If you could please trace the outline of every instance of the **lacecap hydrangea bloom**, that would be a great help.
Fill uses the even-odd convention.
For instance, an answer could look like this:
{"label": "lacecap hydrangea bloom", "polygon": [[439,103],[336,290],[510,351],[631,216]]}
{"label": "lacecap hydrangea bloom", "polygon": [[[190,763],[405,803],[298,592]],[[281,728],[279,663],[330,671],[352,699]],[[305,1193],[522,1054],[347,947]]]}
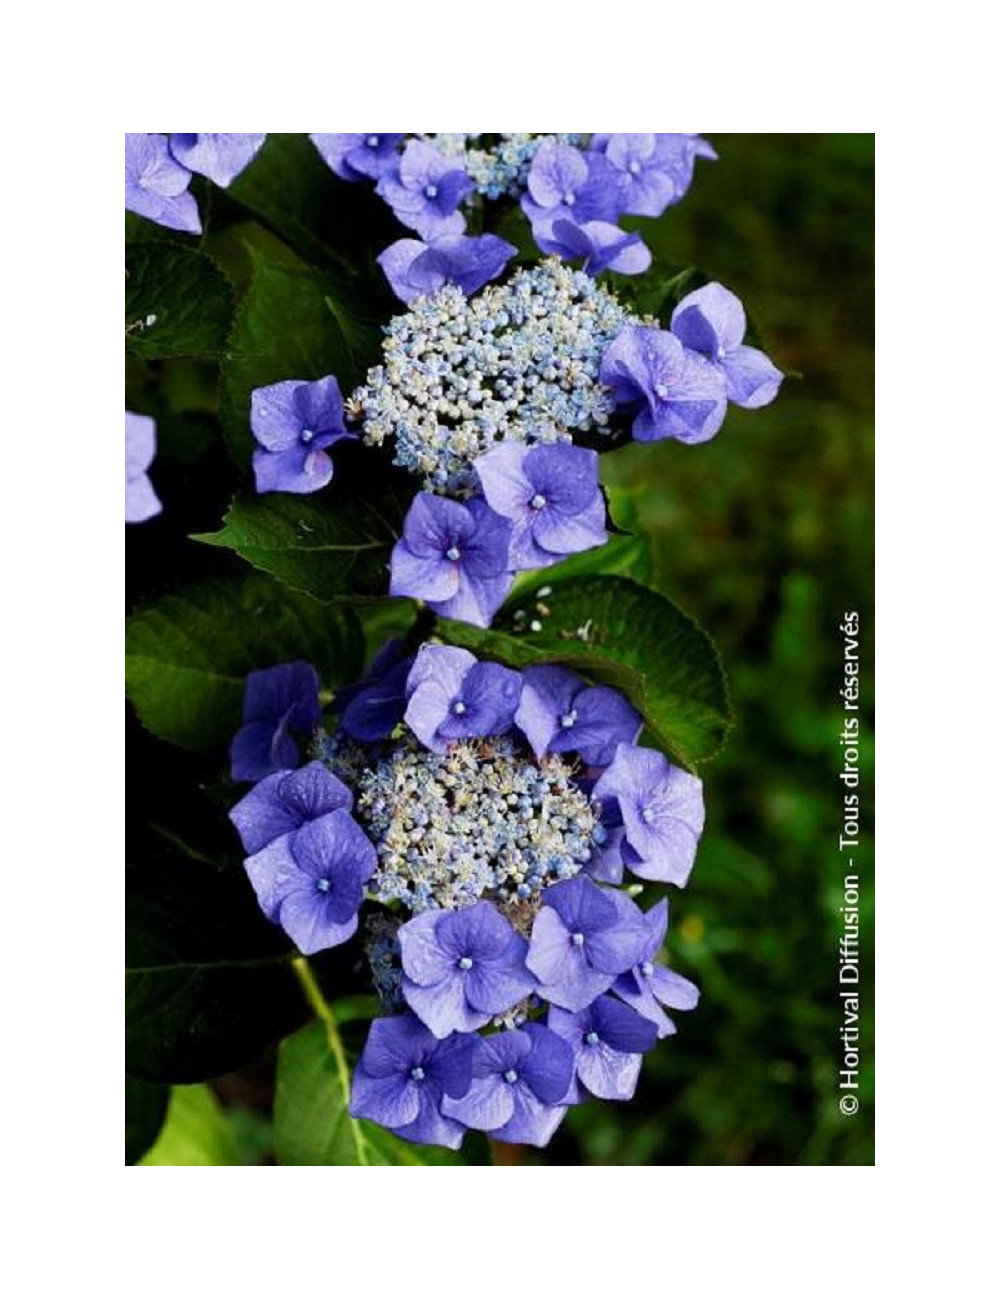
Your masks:
{"label": "lacecap hydrangea bloom", "polygon": [[241,745],[264,767],[289,753],[279,732],[298,708],[314,721],[309,760],[268,771],[230,813],[248,854],[245,868],[262,910],[306,955],[353,941],[363,949],[382,1008],[355,1069],[350,1110],[408,1140],[457,1147],[470,1128],[510,1142],[546,1145],[568,1110],[591,1096],[624,1101],[634,1093],[644,1054],[675,1029],[665,1010],[692,1009],[698,990],[657,960],[668,926],[665,900],[644,911],[641,881],[685,882],[704,820],[700,781],[636,742],[643,721],[631,704],[613,688],[588,683],[563,667],[540,665],[519,672],[459,648],[428,642],[411,654],[397,641],[379,654],[361,683],[336,695],[331,716],[321,723],[313,710],[316,681],[301,664],[250,676]]}
{"label": "lacecap hydrangea bloom", "polygon": [[714,149],[697,135],[644,133],[548,134],[502,133],[493,137],[451,132],[407,137],[402,133],[313,134],[312,138],[323,160],[345,181],[373,181],[401,224],[416,232],[421,240],[403,239],[388,247],[379,259],[395,293],[406,302],[444,284],[458,284],[467,295],[498,275],[506,259],[497,236],[466,234],[466,218],[490,203],[519,199],[539,250],[569,261],[580,261],[583,271],[594,276],[607,269],[632,276],[647,269],[652,258],[640,235],[616,224],[626,214],[657,216],[682,197],[691,183],[696,158],[715,158]]}

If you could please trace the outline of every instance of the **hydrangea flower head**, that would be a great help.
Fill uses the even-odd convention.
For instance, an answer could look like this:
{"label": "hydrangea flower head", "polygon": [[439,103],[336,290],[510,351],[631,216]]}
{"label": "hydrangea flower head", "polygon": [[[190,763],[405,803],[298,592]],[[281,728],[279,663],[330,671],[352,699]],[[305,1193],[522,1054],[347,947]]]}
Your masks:
{"label": "hydrangea flower head", "polygon": [[429,910],[407,921],[398,932],[403,968],[402,992],[409,1006],[438,1039],[455,1031],[469,1032],[485,1026],[493,1017],[504,1014],[534,991],[536,983],[523,964],[528,945],[491,902],[482,901],[456,911]]}
{"label": "hydrangea flower head", "polygon": [[324,161],[341,178],[350,181],[358,181],[367,178],[376,179],[394,168],[400,144],[404,138],[404,133],[334,133],[330,134],[311,134],[310,137]]}
{"label": "hydrangea flower head", "polygon": [[442,235],[460,235],[465,227],[464,219],[457,209],[473,188],[473,184],[461,166],[422,141],[412,140],[407,143],[397,168],[381,176],[376,191],[389,203],[398,219],[428,241]]}
{"label": "hydrangea flower head", "polygon": [[162,505],[153,488],[147,472],[154,457],[156,448],[155,423],[151,417],[125,411],[125,523],[140,523],[162,511]]}
{"label": "hydrangea flower head", "polygon": [[526,966],[540,981],[540,995],[555,1005],[577,1013],[610,988],[617,976],[632,968],[645,945],[646,935],[641,911],[627,895],[598,887],[587,877],[581,876],[549,886],[543,896],[543,906],[534,921]]}
{"label": "hydrangea flower head", "polygon": [[350,814],[340,809],[305,823],[299,830],[281,836],[247,859],[244,865],[265,916],[283,928],[303,953],[309,955],[345,942],[358,930],[358,911],[364,898],[364,886],[374,872],[377,860],[374,848]]}
{"label": "hydrangea flower head", "polygon": [[471,652],[457,647],[430,644],[422,647],[415,660],[406,684],[407,704],[404,718],[410,729],[429,750],[443,753],[454,740],[480,736],[501,735],[510,732],[521,695],[521,679],[518,673],[496,663],[479,663]]}
{"label": "hydrangea flower head", "polygon": [[611,762],[619,743],[636,741],[642,726],[641,716],[619,692],[608,686],[591,686],[568,669],[552,665],[528,665],[522,671],[523,685],[515,721],[527,738],[535,754],[576,752],[589,765],[602,768]]}
{"label": "hydrangea flower head", "polygon": [[[563,758],[545,732],[553,728],[552,709],[578,710],[579,719],[555,719],[554,731],[576,750],[603,757],[616,733],[633,736],[640,720],[623,699],[549,664],[526,668],[544,707],[530,746],[518,724],[522,675],[457,647],[432,643],[418,647],[403,688],[406,715],[386,731],[379,698],[371,711],[379,720],[360,741],[342,729],[351,705],[410,661],[405,642],[394,641],[375,657],[363,683],[336,698],[329,722],[312,737],[313,760],[299,770],[268,774],[231,812],[250,855],[244,864],[263,911],[307,954],[345,943],[357,932],[384,1015],[375,1021],[353,1081],[351,1111],[409,1140],[458,1147],[467,1128],[478,1128],[501,1140],[545,1145],[569,1108],[589,1094],[622,1100],[633,1093],[642,1053],[673,1028],[662,1007],[692,1005],[696,990],[655,962],[667,923],[665,903],[645,915],[626,890],[598,886],[594,879],[605,856],[626,851],[626,796],[597,798],[593,769]],[[289,692],[263,710],[272,729]],[[606,775],[635,747],[622,740]],[[396,691],[387,712],[399,719]]]}
{"label": "hydrangea flower head", "polygon": [[668,924],[668,901],[663,899],[646,913],[644,918],[647,931],[647,942],[635,967],[618,978],[612,987],[615,994],[637,1011],[657,1028],[659,1039],[676,1033],[674,1022],[663,1012],[662,1007],[685,1011],[694,1009],[699,999],[699,991],[693,983],[654,960],[663,944]]}
{"label": "hydrangea flower head", "polygon": [[602,545],[607,541],[606,509],[599,481],[598,458],[596,451],[561,443],[531,447],[520,442],[503,443],[476,461],[475,466],[489,508],[513,524],[509,555],[511,567],[519,571],[549,566],[571,554]]}
{"label": "hydrangea flower head", "polygon": [[711,439],[721,426],[726,411],[726,383],[720,372],[698,355],[686,350],[675,336],[668,331],[644,326],[633,326],[623,330],[607,349],[601,361],[600,374],[602,382],[610,388],[619,404],[633,409],[632,437],[641,442],[672,438],[687,443],[697,443]]}
{"label": "hydrangea flower head", "polygon": [[661,753],[631,744],[620,744],[613,761],[594,786],[594,799],[601,801],[613,801],[625,829],[622,850],[623,861],[635,875],[643,879],[685,885],[692,869],[699,839],[704,826],[704,807],[701,780],[670,764]]}
{"label": "hydrangea flower head", "polygon": [[297,770],[282,770],[262,779],[230,811],[230,819],[236,827],[246,852],[253,855],[281,836],[297,830],[307,823],[333,811],[350,810],[353,804],[353,796],[350,790],[320,762],[314,761]]}
{"label": "hydrangea flower head", "polygon": [[349,1110],[352,1117],[370,1119],[411,1142],[437,1144],[457,1150],[466,1131],[464,1125],[442,1114],[442,1101],[463,1096],[470,1087],[473,1052],[477,1040],[468,1035],[453,1034],[442,1040],[437,1038],[414,1016],[407,1014],[374,1020],[364,1051],[354,1072]]}
{"label": "hydrangea flower head", "polygon": [[161,134],[125,134],[125,208],[164,227],[194,234],[201,234],[201,223],[194,197],[187,190],[192,173],[175,160],[170,152],[166,136]]}
{"label": "hydrangea flower head", "polygon": [[408,304],[447,285],[455,285],[468,297],[497,277],[517,250],[515,246],[493,234],[470,236],[459,233],[438,235],[429,243],[404,238],[389,246],[377,259],[384,271],[396,296]]}
{"label": "hydrangea flower head", "polygon": [[402,538],[394,547],[391,559],[390,595],[422,598],[438,615],[487,627],[513,583],[508,560],[511,524],[493,513],[481,498],[464,504],[426,493],[417,494],[405,519]]}
{"label": "hydrangea flower head", "polygon": [[608,1100],[629,1100],[634,1094],[644,1054],[657,1042],[657,1026],[631,1007],[608,995],[601,995],[582,1011],[574,1014],[553,1006],[549,1013],[547,1023],[552,1030],[569,1043],[574,1052],[576,1076],[591,1095]]}
{"label": "hydrangea flower head", "polygon": [[258,492],[282,491],[301,494],[316,491],[329,483],[333,475],[333,462],[324,450],[339,441],[353,436],[344,426],[344,405],[337,379],[332,375],[316,381],[283,381],[253,390],[251,398],[251,429],[259,445],[252,456]]}
{"label": "hydrangea flower head", "polygon": [[296,732],[308,734],[319,720],[319,679],[315,669],[304,660],[252,672],[246,678],[243,708],[243,725],[234,738],[231,748],[231,776],[235,781],[256,781],[275,772],[296,767],[299,760],[298,746],[290,733]]}
{"label": "hydrangea flower head", "polygon": [[545,1146],[566,1112],[562,1103],[572,1084],[574,1064],[572,1047],[544,1025],[532,1022],[523,1027],[475,1040],[472,1064],[472,1077],[469,1089],[459,1100],[444,1099],[443,1108],[445,1114],[459,1120],[470,1128],[486,1131],[496,1140]]}
{"label": "hydrangea flower head", "polygon": [[783,376],[763,352],[743,344],[746,328],[746,315],[740,300],[722,285],[712,282],[689,294],[676,306],[671,319],[671,330],[686,348],[703,356],[722,373],[725,380],[728,399],[738,406],[755,409],[770,403],[777,395]]}
{"label": "hydrangea flower head", "polygon": [[206,176],[219,186],[225,188],[250,164],[266,140],[266,134],[175,134],[170,135],[170,151],[179,162],[190,171]]}

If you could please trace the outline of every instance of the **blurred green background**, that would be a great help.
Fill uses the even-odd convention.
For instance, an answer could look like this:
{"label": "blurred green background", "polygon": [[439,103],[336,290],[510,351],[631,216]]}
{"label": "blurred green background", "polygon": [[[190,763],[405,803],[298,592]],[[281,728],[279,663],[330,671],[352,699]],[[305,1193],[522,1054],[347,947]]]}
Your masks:
{"label": "blurred green background", "polygon": [[[598,1102],[574,1112],[547,1154],[547,1162],[692,1164],[865,1164],[874,1162],[873,977],[873,532],[874,136],[712,136],[720,161],[700,166],[689,195],[658,224],[655,253],[681,265],[696,264],[742,297],[766,348],[782,369],[796,372],[771,408],[730,412],[719,438],[701,447],[631,445],[601,461],[613,495],[653,542],[653,582],[710,630],[727,668],[738,723],[721,757],[703,769],[709,822],[688,889],[671,895],[671,961],[703,989],[698,1011],[676,1017],[680,1032],[647,1058],[635,1101],[625,1108]],[[853,608],[861,614],[864,844],[860,854],[863,922],[861,1108],[846,1118],[838,1110],[841,1011],[837,983],[844,864],[839,849],[842,614]]]}
{"label": "blurred green background", "polygon": [[[671,891],[670,962],[703,990],[698,1011],[676,1017],[679,1033],[648,1056],[634,1102],[575,1107],[546,1152],[507,1148],[495,1153],[501,1162],[552,1164],[868,1164],[874,1161],[872,853],[873,737],[873,306],[874,136],[711,136],[720,160],[699,165],[689,196],[644,231],[658,261],[697,266],[743,298],[765,349],[790,377],[775,405],[761,411],[731,410],[721,435],[702,447],[630,445],[602,459],[616,518],[650,539],[648,580],[709,629],[727,666],[737,723],[723,754],[702,769],[709,819],[693,877],[685,891]],[[859,1114],[844,1118],[838,1108],[841,1009],[837,981],[844,862],[839,852],[842,613],[860,612],[863,661],[862,903],[862,1087]],[[175,1089],[176,1124],[165,1131],[149,1163],[256,1163],[268,1161],[267,1121],[274,1059],[269,1059],[208,1089]],[[192,1124],[229,1155],[212,1161],[169,1146],[189,1139]]]}

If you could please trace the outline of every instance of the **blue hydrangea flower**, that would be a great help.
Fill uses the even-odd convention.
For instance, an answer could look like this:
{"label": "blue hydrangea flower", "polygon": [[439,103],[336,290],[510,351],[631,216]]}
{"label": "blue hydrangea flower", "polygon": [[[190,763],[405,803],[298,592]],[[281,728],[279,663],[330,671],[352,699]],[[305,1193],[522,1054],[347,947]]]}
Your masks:
{"label": "blue hydrangea flower", "polygon": [[407,702],[405,720],[410,729],[429,750],[441,753],[454,741],[468,737],[501,735],[510,731],[521,694],[521,679],[518,673],[497,663],[478,663],[471,652],[457,647],[430,644],[421,648],[410,672],[406,686]]}
{"label": "blue hydrangea flower", "polygon": [[389,737],[403,718],[407,701],[406,684],[415,656],[406,654],[403,639],[393,638],[374,657],[361,683],[339,690],[333,705],[339,713],[339,729],[352,739],[368,743]]}
{"label": "blue hydrangea flower", "polygon": [[745,310],[737,296],[716,281],[686,295],[676,307],[671,319],[671,330],[686,348],[703,356],[724,375],[728,399],[740,407],[754,409],[767,405],[776,397],[784,376],[763,352],[743,344],[746,328]]}
{"label": "blue hydrangea flower", "polygon": [[599,480],[598,457],[595,451],[562,443],[532,447],[516,442],[501,444],[474,463],[488,505],[495,513],[511,521],[510,567],[517,571],[547,567],[572,554],[602,545],[607,541],[606,508]]}
{"label": "blue hydrangea flower", "polygon": [[375,179],[392,170],[395,165],[400,143],[404,138],[404,133],[336,133],[332,134],[311,134],[310,137],[324,161],[341,178],[350,181],[358,181],[368,178]]}
{"label": "blue hydrangea flower", "polygon": [[246,679],[243,708],[243,725],[234,738],[230,750],[232,779],[238,781],[257,781],[277,771],[298,767],[299,749],[290,732],[309,733],[320,719],[319,679],[315,669],[304,660],[249,673]]}
{"label": "blue hydrangea flower", "polygon": [[543,894],[543,907],[535,919],[526,964],[540,982],[540,997],[571,1012],[578,1012],[611,987],[616,977],[634,966],[647,941],[642,912],[628,896],[617,891],[601,889],[585,876],[551,885]]}
{"label": "blue hydrangea flower", "polygon": [[714,159],[718,156],[708,143],[697,135],[638,133],[618,133],[594,136],[591,147],[600,151],[620,179],[622,198],[622,211],[635,215],[660,216],[667,207],[679,201],[689,188],[693,175],[695,160],[699,157]]}
{"label": "blue hydrangea flower", "polygon": [[179,162],[190,171],[206,176],[219,186],[225,188],[250,164],[266,140],[266,134],[174,134],[170,136],[170,151]]}
{"label": "blue hydrangea flower", "polygon": [[257,853],[280,836],[297,830],[307,823],[333,811],[350,810],[353,804],[353,795],[346,785],[326,769],[322,763],[315,761],[297,770],[276,772],[264,778],[230,810],[229,817],[236,827],[247,854]]}
{"label": "blue hydrangea flower", "polygon": [[275,924],[279,924],[306,956],[343,943],[355,933],[358,925],[358,911],[364,899],[364,886],[374,873],[377,861],[374,847],[348,812],[338,809],[303,825],[299,830],[281,836],[245,860],[244,866],[265,916]]}
{"label": "blue hydrangea flower", "polygon": [[554,220],[567,219],[581,224],[592,221],[614,223],[622,211],[623,188],[620,174],[608,165],[604,157],[596,154],[586,155],[570,145],[548,141],[540,147],[533,158],[527,177],[527,192],[520,203],[535,232],[537,227],[543,235],[549,233]]}
{"label": "blue hydrangea flower", "polygon": [[144,521],[162,511],[162,505],[154,490],[147,473],[155,454],[156,444],[155,421],[150,417],[125,411],[125,523],[136,523]]}
{"label": "blue hydrangea flower", "polygon": [[613,801],[625,829],[621,849],[623,862],[637,876],[643,879],[685,885],[692,869],[705,817],[701,780],[670,764],[663,754],[631,744],[623,744],[618,747],[613,761],[594,786],[593,796],[596,801]]}
{"label": "blue hydrangea flower", "polygon": [[125,208],[164,227],[195,234],[201,234],[201,224],[195,199],[186,191],[192,175],[190,171],[175,160],[170,153],[166,136],[161,134],[125,134]]}
{"label": "blue hydrangea flower", "polygon": [[[579,1013],[573,1014],[556,1007],[550,1009],[547,1020],[548,1026],[571,1045],[574,1053],[576,1076],[591,1095],[608,1100],[628,1100],[634,1095],[643,1057],[657,1042],[657,1027],[637,1011],[610,996],[602,995]],[[581,1100],[577,1094],[572,1101]]]}
{"label": "blue hydrangea flower", "polygon": [[527,944],[491,902],[483,901],[456,911],[429,910],[407,921],[398,932],[403,968],[402,992],[409,1006],[436,1037],[443,1038],[453,1031],[471,1032],[487,1024],[493,1017],[505,1013],[533,992],[537,984],[524,965]]}
{"label": "blue hydrangea flower", "polygon": [[636,966],[617,979],[612,987],[613,992],[656,1026],[659,1039],[671,1035],[677,1030],[673,1022],[663,1011],[662,1007],[685,1011],[695,1009],[699,1000],[699,990],[692,982],[654,960],[663,944],[668,924],[668,901],[664,899],[645,914],[647,941]]}
{"label": "blue hydrangea flower", "polygon": [[603,767],[611,763],[619,743],[636,741],[643,725],[641,716],[619,692],[607,686],[591,686],[568,669],[547,665],[529,665],[522,672],[523,683],[520,703],[514,720],[524,733],[537,757],[547,753],[576,752],[589,766]]}
{"label": "blue hydrangea flower", "polygon": [[404,521],[402,538],[394,547],[391,558],[390,595],[423,599],[438,615],[487,627],[504,599],[513,581],[508,562],[511,524],[493,513],[482,498],[463,504],[427,493],[417,494]]}
{"label": "blue hydrangea flower", "polygon": [[349,1110],[352,1117],[372,1120],[411,1142],[458,1148],[467,1129],[459,1122],[442,1114],[442,1101],[464,1096],[471,1083],[472,1058],[477,1040],[470,1035],[454,1034],[440,1041],[412,1014],[376,1019],[371,1026],[364,1051],[354,1072]]}
{"label": "blue hydrangea flower", "polygon": [[474,1040],[471,1086],[459,1100],[445,1099],[442,1107],[445,1114],[459,1120],[470,1128],[487,1131],[496,1140],[545,1147],[568,1109],[563,1100],[572,1084],[574,1065],[572,1047],[544,1025],[529,1023],[521,1028]]}
{"label": "blue hydrangea flower", "polygon": [[314,492],[329,483],[333,475],[333,462],[324,449],[343,439],[354,437],[344,426],[344,405],[337,379],[332,375],[316,381],[287,380],[253,390],[251,401],[251,429],[259,445],[252,455],[257,492],[282,491],[300,494]]}
{"label": "blue hydrangea flower", "polygon": [[582,260],[582,271],[594,277],[606,269],[629,275],[640,274],[649,268],[653,257],[638,232],[626,232],[610,222],[592,221],[581,223],[569,218],[560,217],[544,228],[538,225],[534,229],[534,238],[540,249],[568,261]]}
{"label": "blue hydrangea flower", "polygon": [[376,190],[389,204],[400,221],[417,232],[425,241],[444,235],[459,235],[465,230],[465,220],[458,211],[459,205],[473,189],[473,183],[457,163],[421,141],[411,140],[407,144],[395,170],[382,174]]}
{"label": "blue hydrangea flower", "polygon": [[463,234],[447,234],[435,238],[429,243],[403,238],[389,246],[377,259],[384,271],[396,296],[408,304],[419,298],[432,294],[446,285],[455,285],[467,296],[474,294],[487,283],[497,277],[517,251],[515,246],[495,235],[468,236]]}
{"label": "blue hydrangea flower", "polygon": [[668,331],[646,326],[630,326],[623,330],[605,351],[600,368],[601,381],[611,389],[617,404],[634,409],[632,436],[638,441],[652,441],[671,437],[688,444],[703,442],[713,437],[721,426],[726,410],[726,384],[723,375],[702,357],[685,349],[677,338]]}

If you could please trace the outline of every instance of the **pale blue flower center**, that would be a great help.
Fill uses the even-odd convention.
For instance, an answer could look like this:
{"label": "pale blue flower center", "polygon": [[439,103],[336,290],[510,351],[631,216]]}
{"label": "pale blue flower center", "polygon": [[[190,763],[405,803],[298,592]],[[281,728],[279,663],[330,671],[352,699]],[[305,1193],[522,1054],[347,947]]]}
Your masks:
{"label": "pale blue flower center", "polygon": [[328,878],[321,878],[316,881],[316,886],[320,893],[330,892],[331,884]]}
{"label": "pale blue flower center", "polygon": [[583,945],[585,936],[582,932],[576,932],[571,935],[571,941],[574,946],[579,947]]}
{"label": "pale blue flower center", "polygon": [[421,1066],[414,1066],[410,1072],[410,1076],[413,1081],[420,1082],[425,1078],[425,1072]]}
{"label": "pale blue flower center", "polygon": [[448,560],[454,562],[458,561],[461,557],[461,553],[456,546],[450,546],[445,553]]}
{"label": "pale blue flower center", "polygon": [[576,197],[573,192],[568,192],[564,194],[563,199],[566,206],[574,206]]}
{"label": "pale blue flower center", "polygon": [[642,166],[640,162],[636,160],[629,163],[628,170],[632,175],[636,175],[640,174],[642,170]]}
{"label": "pale blue flower center", "polygon": [[666,401],[670,395],[670,391],[667,385],[661,382],[654,386],[654,391],[660,399]]}
{"label": "pale blue flower center", "polygon": [[473,965],[473,959],[467,956],[463,956],[458,963],[459,968],[464,971],[467,971],[471,969]]}
{"label": "pale blue flower center", "polygon": [[577,714],[575,710],[571,710],[565,714],[560,718],[560,724],[562,728],[567,729],[572,728],[575,724],[577,720]]}
{"label": "pale blue flower center", "polygon": [[585,1041],[588,1046],[595,1046],[599,1041],[599,1035],[594,1031],[589,1031],[585,1036]]}
{"label": "pale blue flower center", "polygon": [[368,146],[373,149],[378,147],[379,141],[379,135],[369,135],[366,142]]}
{"label": "pale blue flower center", "polygon": [[509,1084],[513,1085],[518,1081],[519,1075],[517,1070],[510,1068],[504,1074],[504,1080]]}
{"label": "pale blue flower center", "polygon": [[533,509],[538,510],[542,509],[546,504],[546,497],[540,493],[536,493],[531,499],[530,503]]}
{"label": "pale blue flower center", "polygon": [[314,438],[316,436],[315,431],[309,428],[303,428],[300,435],[301,441],[307,444],[311,442]]}
{"label": "pale blue flower center", "polygon": [[438,187],[432,183],[426,186],[424,191],[426,198],[433,199],[438,196]]}
{"label": "pale blue flower center", "polygon": [[654,965],[652,961],[646,961],[641,964],[640,970],[643,976],[647,977],[651,976],[654,970]]}
{"label": "pale blue flower center", "polygon": [[452,710],[453,714],[460,716],[465,714],[467,711],[467,705],[462,701],[457,699],[452,706]]}

